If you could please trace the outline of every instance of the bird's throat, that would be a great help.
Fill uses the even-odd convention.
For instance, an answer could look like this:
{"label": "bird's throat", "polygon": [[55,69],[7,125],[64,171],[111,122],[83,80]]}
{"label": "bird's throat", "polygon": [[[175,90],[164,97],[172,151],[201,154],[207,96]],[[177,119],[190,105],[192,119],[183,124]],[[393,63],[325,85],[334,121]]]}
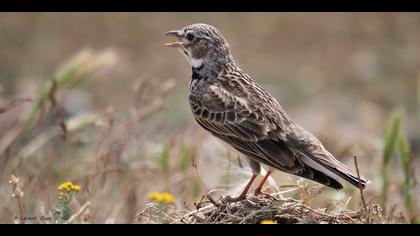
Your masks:
{"label": "bird's throat", "polygon": [[200,72],[202,70],[203,66],[202,64],[200,67],[196,68],[192,67],[192,80],[204,79],[202,78],[204,78]]}
{"label": "bird's throat", "polygon": [[196,59],[191,57],[190,60],[191,66],[194,68],[201,68],[203,64],[203,59]]}

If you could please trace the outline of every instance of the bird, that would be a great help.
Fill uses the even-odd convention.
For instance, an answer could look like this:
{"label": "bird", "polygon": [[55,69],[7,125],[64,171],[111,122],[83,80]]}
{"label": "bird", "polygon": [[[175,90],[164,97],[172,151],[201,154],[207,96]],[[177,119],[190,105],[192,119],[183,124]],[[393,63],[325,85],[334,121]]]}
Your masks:
{"label": "bird", "polygon": [[232,56],[228,42],[216,27],[202,23],[187,25],[179,30],[170,30],[162,35],[176,37],[177,40],[163,45],[176,49],[185,57],[192,67],[192,74],[188,89],[188,101],[194,118],[201,127],[223,142],[229,145],[241,154],[246,157],[252,170],[252,176],[242,192],[238,197],[229,199],[233,201],[241,201],[246,199],[250,188],[255,180],[262,172],[261,164],[268,166],[268,170],[255,190],[254,195],[264,194],[261,189],[274,170],[278,170],[314,181],[334,189],[340,189],[344,187],[338,180],[345,180],[356,187],[364,189],[370,181],[364,177],[359,175],[334,157],[315,136],[292,120],[286,113],[280,103],[261,86],[239,67]]}

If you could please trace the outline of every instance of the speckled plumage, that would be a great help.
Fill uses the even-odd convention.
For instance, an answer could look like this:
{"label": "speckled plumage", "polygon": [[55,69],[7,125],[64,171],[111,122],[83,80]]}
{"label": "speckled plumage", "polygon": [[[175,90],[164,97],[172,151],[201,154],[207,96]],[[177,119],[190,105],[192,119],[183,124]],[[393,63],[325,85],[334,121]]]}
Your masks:
{"label": "speckled plumage", "polygon": [[[353,171],[337,160],[328,152],[317,138],[294,122],[285,112],[277,100],[236,65],[230,52],[228,44],[222,35],[215,27],[204,24],[194,24],[177,31],[170,31],[182,41],[182,46],[177,48],[190,60],[197,60],[201,63],[192,63],[193,74],[189,86],[188,100],[193,114],[196,120],[202,127],[213,135],[231,146],[248,158],[255,174],[260,173],[260,163],[275,169],[306,178],[337,189],[343,188],[337,179],[341,178],[356,186],[360,185],[357,176]],[[365,187],[367,182],[365,178],[361,177],[361,187]],[[193,39],[188,41],[188,37]]]}

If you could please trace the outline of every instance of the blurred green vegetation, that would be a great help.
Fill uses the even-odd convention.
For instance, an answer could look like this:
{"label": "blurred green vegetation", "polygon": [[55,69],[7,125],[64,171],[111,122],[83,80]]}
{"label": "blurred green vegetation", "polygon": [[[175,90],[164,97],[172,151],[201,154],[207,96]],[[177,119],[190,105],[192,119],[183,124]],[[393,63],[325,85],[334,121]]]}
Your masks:
{"label": "blurred green vegetation", "polygon": [[403,174],[402,189],[402,193],[404,201],[404,205],[408,216],[414,217],[415,207],[413,204],[412,194],[414,185],[413,186],[414,178],[413,169],[415,168],[412,163],[410,145],[406,136],[404,126],[402,115],[399,111],[393,114],[393,115],[385,131],[382,172],[383,183],[382,198],[382,203],[385,213],[388,208],[388,200],[390,180],[389,171],[390,163],[395,150],[397,152],[400,162],[401,169]]}
{"label": "blurred green vegetation", "polygon": [[389,125],[385,131],[383,158],[382,170],[383,186],[382,196],[383,200],[382,204],[386,212],[387,201],[388,199],[389,185],[389,167],[390,163],[399,135],[401,123],[401,113],[396,113],[392,118]]}

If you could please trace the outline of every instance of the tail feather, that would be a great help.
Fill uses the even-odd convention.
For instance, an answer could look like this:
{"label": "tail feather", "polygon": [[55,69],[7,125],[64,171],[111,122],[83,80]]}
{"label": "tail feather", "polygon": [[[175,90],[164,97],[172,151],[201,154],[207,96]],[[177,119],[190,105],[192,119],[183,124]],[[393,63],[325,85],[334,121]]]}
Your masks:
{"label": "tail feather", "polygon": [[360,176],[360,182],[358,177],[357,174],[350,170],[342,171],[337,168],[326,166],[326,168],[333,172],[354,186],[358,188],[360,187],[363,189],[365,189],[367,185],[370,181],[369,181],[365,178],[362,176]]}
{"label": "tail feather", "polygon": [[327,175],[322,172],[315,169],[309,166],[306,166],[305,170],[302,172],[295,175],[297,175],[304,178],[312,180],[332,188],[337,189],[342,189],[343,187],[341,183],[340,183],[335,179]]}
{"label": "tail feather", "polygon": [[342,179],[348,182],[357,188],[361,187],[363,189],[367,188],[365,186],[371,182],[362,176],[360,176],[360,183],[359,178],[356,173],[346,166],[334,158],[329,159],[334,162],[324,163],[321,159],[308,157],[307,155],[303,155],[306,157],[302,160],[306,165],[319,172],[337,181],[337,179]]}

